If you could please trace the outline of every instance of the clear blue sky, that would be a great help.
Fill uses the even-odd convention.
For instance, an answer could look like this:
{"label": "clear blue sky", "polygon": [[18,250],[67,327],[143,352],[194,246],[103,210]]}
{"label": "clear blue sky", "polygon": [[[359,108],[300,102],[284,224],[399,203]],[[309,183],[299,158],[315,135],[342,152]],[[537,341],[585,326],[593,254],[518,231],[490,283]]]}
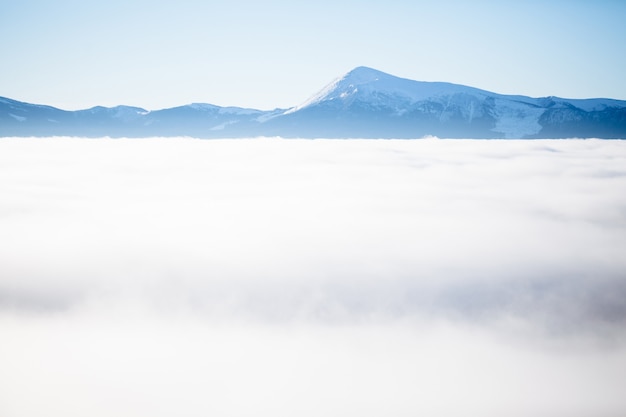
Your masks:
{"label": "clear blue sky", "polygon": [[123,104],[155,109],[196,102],[267,109],[296,106],[336,77],[362,64],[399,76],[419,80],[456,82],[497,92],[537,96],[626,98],[626,1],[538,0],[516,1],[385,1],[319,0],[315,2],[234,0],[228,1],[138,1],[0,0],[0,96],[72,109]]}

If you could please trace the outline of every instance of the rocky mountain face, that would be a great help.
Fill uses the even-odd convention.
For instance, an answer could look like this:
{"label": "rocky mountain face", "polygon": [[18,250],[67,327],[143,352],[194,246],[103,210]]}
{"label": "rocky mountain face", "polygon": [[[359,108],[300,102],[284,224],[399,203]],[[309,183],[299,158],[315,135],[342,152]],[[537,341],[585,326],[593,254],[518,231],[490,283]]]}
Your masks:
{"label": "rocky mountain face", "polygon": [[270,136],[313,138],[418,138],[429,136],[448,138],[565,138],[569,137],[626,138],[626,101],[607,99],[566,99],[555,97],[536,98],[498,94],[466,86],[440,82],[422,82],[399,78],[367,67],[358,67],[334,81],[301,105],[291,108],[268,111],[201,104],[195,104],[154,111],[129,106],[99,107],[76,111],[67,111],[48,106],[30,104],[0,97],[0,136],[50,136],[61,135],[93,137],[109,136],[114,137],[186,136],[204,138],[228,138]]}

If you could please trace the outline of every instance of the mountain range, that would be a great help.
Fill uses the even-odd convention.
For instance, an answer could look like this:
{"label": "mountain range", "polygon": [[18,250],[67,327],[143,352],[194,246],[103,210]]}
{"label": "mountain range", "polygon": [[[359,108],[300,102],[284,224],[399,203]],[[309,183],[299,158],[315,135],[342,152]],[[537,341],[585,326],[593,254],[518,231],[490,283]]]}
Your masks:
{"label": "mountain range", "polygon": [[305,102],[293,108],[267,111],[199,103],[153,111],[128,106],[104,107],[99,106],[84,110],[68,111],[49,106],[22,102],[0,96],[0,137],[20,136],[140,137],[163,136],[189,136],[201,138],[229,138],[271,136],[310,138],[420,138],[428,136],[447,138],[516,138],[523,139],[546,138],[626,138],[626,101],[602,98],[582,99],[567,99],[556,97],[533,98],[520,95],[504,95],[462,85],[442,82],[424,82],[400,78],[368,67],[357,67],[328,85]]}

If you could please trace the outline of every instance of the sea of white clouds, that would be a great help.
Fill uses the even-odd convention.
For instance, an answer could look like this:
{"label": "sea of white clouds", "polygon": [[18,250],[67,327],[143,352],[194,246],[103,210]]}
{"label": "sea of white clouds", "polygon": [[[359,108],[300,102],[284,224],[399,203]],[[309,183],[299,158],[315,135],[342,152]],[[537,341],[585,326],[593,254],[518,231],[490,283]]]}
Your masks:
{"label": "sea of white clouds", "polygon": [[588,140],[315,140],[256,139],[232,140],[163,139],[0,138],[0,415],[5,417],[246,416],[522,416],[615,417],[626,414],[623,389],[626,378],[626,141]]}

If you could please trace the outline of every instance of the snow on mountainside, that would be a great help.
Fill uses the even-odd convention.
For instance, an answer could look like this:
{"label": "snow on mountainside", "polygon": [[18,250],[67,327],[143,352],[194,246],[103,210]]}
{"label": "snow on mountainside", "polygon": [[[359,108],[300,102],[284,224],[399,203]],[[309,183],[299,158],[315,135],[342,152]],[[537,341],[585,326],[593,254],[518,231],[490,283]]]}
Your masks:
{"label": "snow on mountainside", "polygon": [[[467,86],[442,82],[423,82],[396,77],[377,70],[365,67],[358,67],[334,81],[308,100],[298,106],[288,110],[284,115],[294,117],[297,113],[326,114],[326,123],[348,123],[359,117],[365,124],[374,117],[377,126],[381,126],[400,137],[417,137],[421,134],[451,137],[496,137],[513,138],[542,137],[542,132],[546,126],[552,129],[556,137],[573,136],[597,136],[626,137],[625,101],[598,99],[579,100],[550,97],[539,99],[516,95],[503,95]],[[608,110],[609,115],[607,119],[600,113]],[[573,124],[572,130],[567,127],[567,123]]]}
{"label": "snow on mountainside", "polygon": [[150,112],[142,108],[121,105],[110,108],[99,106],[84,110],[79,110],[76,114],[84,113],[89,115],[92,117],[104,116],[125,121],[129,121],[134,120],[149,113]]}
{"label": "snow on mountainside", "polygon": [[488,92],[470,87],[440,82],[422,82],[396,77],[368,67],[358,67],[343,76],[335,80],[311,98],[300,105],[286,112],[291,113],[313,105],[321,104],[325,102],[340,101],[344,103],[349,103],[357,100],[368,102],[374,106],[395,105],[402,103],[411,103],[431,97],[437,97],[451,94]]}
{"label": "snow on mountainside", "polygon": [[41,105],[34,105],[0,97],[0,136],[47,136],[52,135],[145,137],[150,136],[241,137],[262,136],[350,138],[417,138],[428,136],[471,138],[551,138],[576,137],[626,138],[626,101],[607,99],[567,99],[556,97],[533,98],[519,95],[504,95],[453,83],[416,81],[397,77],[368,67],[358,67],[338,78],[303,103],[293,108],[267,111],[235,107],[222,107],[210,104],[198,103],[150,112],[137,107],[119,106],[111,108],[100,107],[72,112]]}

